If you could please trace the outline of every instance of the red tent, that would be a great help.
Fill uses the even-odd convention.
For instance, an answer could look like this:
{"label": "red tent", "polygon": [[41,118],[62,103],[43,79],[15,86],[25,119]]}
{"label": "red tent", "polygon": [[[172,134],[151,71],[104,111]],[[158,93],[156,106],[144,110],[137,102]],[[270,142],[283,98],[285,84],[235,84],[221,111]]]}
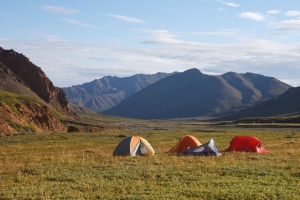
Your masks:
{"label": "red tent", "polygon": [[256,137],[252,136],[235,136],[232,140],[230,144],[230,148],[229,146],[226,151],[242,151],[251,152],[264,153],[268,152],[267,150],[262,147],[262,142],[257,139]]}

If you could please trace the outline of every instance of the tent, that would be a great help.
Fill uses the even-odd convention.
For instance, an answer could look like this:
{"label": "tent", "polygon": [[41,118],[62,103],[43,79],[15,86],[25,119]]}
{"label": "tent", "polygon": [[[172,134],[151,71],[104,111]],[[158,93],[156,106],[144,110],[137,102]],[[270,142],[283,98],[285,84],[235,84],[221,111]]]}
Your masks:
{"label": "tent", "polygon": [[204,156],[220,156],[221,154],[215,144],[213,139],[210,140],[210,141],[202,145],[192,148],[190,148],[183,152],[184,155]]}
{"label": "tent", "polygon": [[201,144],[196,137],[189,135],[185,135],[187,136],[182,137],[176,145],[167,152],[172,153],[181,153],[183,152],[190,147],[190,148],[200,146],[198,145],[202,145]]}
{"label": "tent", "polygon": [[268,152],[267,150],[262,147],[262,142],[257,139],[256,137],[252,136],[235,136],[231,141],[230,145],[227,149],[226,151],[241,151],[252,152],[263,153]]}
{"label": "tent", "polygon": [[149,142],[145,139],[139,136],[130,136],[132,137],[128,137],[123,140],[118,144],[113,153],[113,155],[124,155],[139,156],[150,155],[154,155],[155,153],[152,147]]}

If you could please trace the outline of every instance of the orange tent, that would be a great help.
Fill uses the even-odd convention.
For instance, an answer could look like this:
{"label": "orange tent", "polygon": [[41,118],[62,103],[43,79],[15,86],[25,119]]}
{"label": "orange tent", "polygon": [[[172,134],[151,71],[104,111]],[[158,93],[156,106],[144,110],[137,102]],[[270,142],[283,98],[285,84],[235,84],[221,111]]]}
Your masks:
{"label": "orange tent", "polygon": [[226,151],[241,151],[252,152],[263,153],[268,152],[267,150],[262,147],[262,142],[257,139],[256,137],[252,136],[235,136],[232,140],[229,147],[228,147]]}
{"label": "orange tent", "polygon": [[189,148],[191,148],[196,147],[201,145],[201,144],[196,137],[189,135],[187,135],[185,136],[179,140],[179,142],[172,148],[167,152],[172,153],[181,153],[188,149]]}

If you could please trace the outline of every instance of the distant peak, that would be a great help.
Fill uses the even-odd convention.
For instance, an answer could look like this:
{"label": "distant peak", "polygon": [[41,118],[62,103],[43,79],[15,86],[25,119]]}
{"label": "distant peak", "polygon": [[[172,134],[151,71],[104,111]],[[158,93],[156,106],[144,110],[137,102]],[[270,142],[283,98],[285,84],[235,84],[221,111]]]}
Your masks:
{"label": "distant peak", "polygon": [[189,69],[183,72],[184,73],[195,73],[200,74],[198,73],[202,74],[202,73],[199,69],[195,68],[191,68],[193,69]]}
{"label": "distant peak", "polygon": [[235,75],[239,73],[231,71],[224,74],[225,75],[235,74]]}

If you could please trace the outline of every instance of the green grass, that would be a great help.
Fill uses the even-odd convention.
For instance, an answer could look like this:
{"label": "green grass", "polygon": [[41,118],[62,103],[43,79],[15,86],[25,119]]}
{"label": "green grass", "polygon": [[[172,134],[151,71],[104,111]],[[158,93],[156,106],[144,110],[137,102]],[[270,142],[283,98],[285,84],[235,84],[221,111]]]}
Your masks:
{"label": "green grass", "polygon": [[10,120],[8,120],[9,125],[15,130],[20,133],[24,132],[27,133],[33,132],[32,133],[36,132],[36,131],[33,127],[29,126],[24,126],[15,122],[14,122]]}
{"label": "green grass", "polygon": [[[29,134],[4,137],[0,137],[0,199],[300,199],[299,187],[300,169],[300,131],[291,129],[261,129],[253,130],[228,128],[210,127],[209,131],[202,131],[201,126],[198,130],[184,130],[180,129],[168,130],[111,130],[100,133],[77,133],[42,135],[38,134]],[[219,157],[198,157],[171,155],[164,153],[175,145],[180,137],[187,134],[195,135],[202,144],[213,138],[220,151],[225,151],[234,135],[254,135],[263,141],[265,147],[271,153],[261,154],[238,152],[231,153],[225,152]],[[124,138],[119,136],[139,135],[147,139],[156,151],[156,155],[147,157],[113,157],[112,153],[117,144]]]}
{"label": "green grass", "polygon": [[33,100],[33,98],[28,96],[28,97],[26,96],[14,93],[7,92],[2,90],[0,90],[0,103],[1,103],[0,106],[2,106],[2,103],[1,102],[3,102],[9,106],[11,110],[13,110],[15,113],[20,114],[16,107],[15,106],[17,99],[19,99],[24,98],[28,100],[28,101]]}

